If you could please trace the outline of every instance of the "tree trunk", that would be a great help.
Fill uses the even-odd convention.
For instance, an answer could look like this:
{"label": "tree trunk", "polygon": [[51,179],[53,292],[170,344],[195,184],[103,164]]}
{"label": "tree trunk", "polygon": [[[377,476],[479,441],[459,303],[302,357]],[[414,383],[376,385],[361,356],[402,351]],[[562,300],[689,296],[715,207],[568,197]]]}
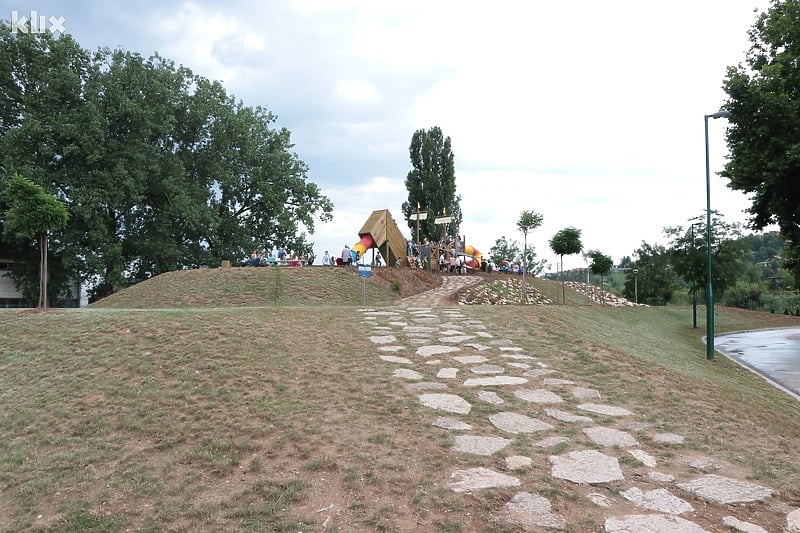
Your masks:
{"label": "tree trunk", "polygon": [[47,309],[48,307],[47,287],[48,277],[48,270],[47,257],[48,253],[47,246],[47,232],[41,232],[36,236],[38,237],[40,252],[40,263],[39,268],[40,272],[39,295],[39,300],[37,306],[42,309]]}
{"label": "tree trunk", "polygon": [[521,303],[523,304],[527,303],[526,281],[525,277],[527,268],[527,234],[525,234],[524,237],[523,265],[522,279],[521,284]]}
{"label": "tree trunk", "polygon": [[566,305],[565,292],[565,286],[563,272],[564,274],[563,267],[563,254],[559,257],[561,257],[561,274],[562,296],[562,303]]}

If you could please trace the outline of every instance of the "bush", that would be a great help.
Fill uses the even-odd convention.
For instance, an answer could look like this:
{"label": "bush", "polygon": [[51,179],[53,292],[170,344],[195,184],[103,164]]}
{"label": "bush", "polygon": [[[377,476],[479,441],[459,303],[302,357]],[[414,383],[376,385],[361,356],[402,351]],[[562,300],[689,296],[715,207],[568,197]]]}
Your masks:
{"label": "bush", "polygon": [[396,279],[392,281],[391,286],[392,291],[393,291],[399,294],[401,292],[402,284],[401,280],[397,279]]}

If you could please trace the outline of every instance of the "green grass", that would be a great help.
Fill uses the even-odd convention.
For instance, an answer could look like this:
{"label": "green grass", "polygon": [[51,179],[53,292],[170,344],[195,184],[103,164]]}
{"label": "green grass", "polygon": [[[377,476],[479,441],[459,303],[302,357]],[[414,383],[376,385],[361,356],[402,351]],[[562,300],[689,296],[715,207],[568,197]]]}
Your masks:
{"label": "green grass", "polygon": [[[359,309],[361,281],[339,269],[305,268],[303,280],[288,271],[282,280],[285,300],[278,306],[263,303],[270,269],[233,269],[163,275],[83,310],[0,313],[0,531],[115,531],[138,528],[147,531],[489,531],[501,526],[491,518],[514,493],[501,491],[469,498],[445,489],[452,469],[486,465],[485,459],[451,452],[449,435],[430,427],[435,417],[390,374],[394,366],[378,360]],[[663,456],[689,451],[712,455],[741,469],[745,476],[779,490],[776,502],[790,506],[800,495],[796,442],[800,442],[800,404],[723,357],[707,363],[700,330],[691,329],[691,308],[620,308],[576,305],[459,307],[465,315],[483,321],[494,335],[509,340],[571,378],[601,390],[607,402],[629,407],[658,430],[680,433],[688,439],[683,449],[665,448]],[[535,461],[525,474],[526,490],[551,494],[564,505],[578,505],[569,485],[547,476],[547,454],[573,450],[583,438],[579,431],[569,443],[542,452],[523,437],[517,442]],[[718,307],[717,331],[799,324],[798,318]],[[464,421],[489,432],[486,417],[493,409],[478,402]],[[371,298],[388,303],[397,301],[390,284],[376,285]],[[515,397],[499,390],[508,403],[497,410],[514,409]],[[542,291],[561,290],[552,283],[536,281]],[[568,293],[568,302],[583,302],[582,296]],[[475,390],[458,391],[472,402]]]}

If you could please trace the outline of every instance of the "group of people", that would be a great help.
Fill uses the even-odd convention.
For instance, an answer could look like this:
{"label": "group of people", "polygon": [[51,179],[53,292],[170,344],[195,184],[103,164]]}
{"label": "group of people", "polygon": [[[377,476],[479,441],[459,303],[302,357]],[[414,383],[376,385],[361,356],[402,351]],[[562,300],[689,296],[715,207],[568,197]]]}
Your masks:
{"label": "group of people", "polygon": [[309,251],[307,254],[288,251],[281,247],[268,253],[256,250],[251,253],[248,263],[249,266],[296,266],[313,265],[315,258],[313,251]]}

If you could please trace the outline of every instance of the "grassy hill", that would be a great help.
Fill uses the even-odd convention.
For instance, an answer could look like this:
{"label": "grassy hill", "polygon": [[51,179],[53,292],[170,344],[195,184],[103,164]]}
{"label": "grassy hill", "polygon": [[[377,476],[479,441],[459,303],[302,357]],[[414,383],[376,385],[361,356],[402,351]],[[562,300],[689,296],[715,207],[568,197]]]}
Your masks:
{"label": "grassy hill", "polygon": [[[228,268],[185,270],[166,273],[137,284],[92,304],[90,308],[151,308],[261,307],[271,305],[294,306],[335,305],[360,305],[364,299],[364,280],[359,278],[355,269],[326,267],[262,268]],[[439,274],[402,269],[376,268],[366,282],[366,302],[370,305],[389,305],[404,297],[438,286],[442,282]]]}
{"label": "grassy hill", "polygon": [[[283,294],[277,307],[269,300],[276,270],[239,268],[180,272],[160,276],[81,310],[0,311],[0,531],[78,531],[517,531],[493,519],[514,492],[497,490],[466,497],[445,487],[452,469],[475,466],[475,458],[451,451],[451,437],[430,426],[438,414],[421,407],[416,396],[391,375],[393,366],[378,359],[360,308],[361,280],[344,269],[303,268],[282,270]],[[777,528],[788,509],[799,507],[800,404],[749,372],[723,358],[707,363],[700,330],[691,329],[691,308],[607,308],[575,304],[584,298],[568,294],[569,305],[529,306],[462,306],[459,310],[557,370],[593,384],[611,404],[633,407],[639,418],[659,429],[687,436],[683,449],[660,449],[659,461],[678,462],[676,454],[711,455],[746,478],[779,490],[769,503],[749,504],[738,511]],[[796,318],[718,307],[718,331],[800,324]],[[553,479],[544,470],[526,473],[527,488],[552,498],[560,510],[581,505],[565,482]],[[399,298],[388,279],[368,281],[368,305],[392,304]],[[587,502],[572,527],[574,531],[597,531],[597,507]],[[476,407],[464,419],[480,428],[488,413],[471,391],[458,391]],[[546,464],[549,451],[538,449],[517,438],[538,464]],[[558,287],[535,280],[543,292],[554,293]],[[426,285],[404,277],[405,285]]]}

